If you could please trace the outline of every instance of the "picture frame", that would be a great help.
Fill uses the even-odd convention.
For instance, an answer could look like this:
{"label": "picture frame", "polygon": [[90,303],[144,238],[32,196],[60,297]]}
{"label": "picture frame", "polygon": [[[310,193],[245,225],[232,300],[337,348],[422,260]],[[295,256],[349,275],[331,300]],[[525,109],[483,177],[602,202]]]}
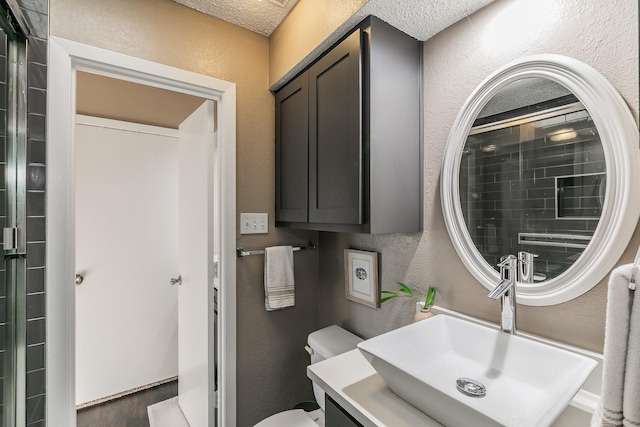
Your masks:
{"label": "picture frame", "polygon": [[347,299],[375,308],[379,308],[380,291],[378,277],[378,253],[353,249],[344,249],[345,279],[345,294]]}

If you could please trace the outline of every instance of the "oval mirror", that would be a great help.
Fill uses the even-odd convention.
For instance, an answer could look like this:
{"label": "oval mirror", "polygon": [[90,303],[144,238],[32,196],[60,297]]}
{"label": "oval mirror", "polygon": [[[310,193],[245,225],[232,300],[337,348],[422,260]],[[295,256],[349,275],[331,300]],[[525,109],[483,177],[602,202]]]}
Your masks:
{"label": "oval mirror", "polygon": [[640,215],[638,179],[633,175],[640,164],[637,126],[624,101],[604,77],[587,65],[577,60],[557,55],[537,55],[513,62],[491,75],[474,91],[461,110],[450,133],[443,161],[441,193],[445,222],[457,252],[472,274],[488,289],[493,289],[500,279],[496,265],[502,256],[513,254],[521,258],[517,302],[529,305],[548,305],[562,303],[578,296],[590,289],[606,276],[619,259],[630,240]]}

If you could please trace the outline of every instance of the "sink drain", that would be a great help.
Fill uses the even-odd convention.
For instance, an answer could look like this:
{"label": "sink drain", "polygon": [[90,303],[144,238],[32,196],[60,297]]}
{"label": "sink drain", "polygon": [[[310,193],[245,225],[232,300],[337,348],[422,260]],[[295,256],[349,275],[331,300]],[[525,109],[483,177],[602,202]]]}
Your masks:
{"label": "sink drain", "polygon": [[486,387],[479,382],[469,378],[460,378],[456,380],[457,388],[460,392],[466,395],[473,397],[481,397],[485,396],[486,392]]}

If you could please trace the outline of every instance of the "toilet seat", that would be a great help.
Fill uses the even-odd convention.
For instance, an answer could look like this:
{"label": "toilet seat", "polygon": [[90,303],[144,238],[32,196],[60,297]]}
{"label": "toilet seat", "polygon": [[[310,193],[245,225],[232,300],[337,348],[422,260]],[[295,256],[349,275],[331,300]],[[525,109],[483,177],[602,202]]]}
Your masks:
{"label": "toilet seat", "polygon": [[319,427],[307,414],[303,409],[295,409],[282,412],[273,415],[263,420],[253,427]]}

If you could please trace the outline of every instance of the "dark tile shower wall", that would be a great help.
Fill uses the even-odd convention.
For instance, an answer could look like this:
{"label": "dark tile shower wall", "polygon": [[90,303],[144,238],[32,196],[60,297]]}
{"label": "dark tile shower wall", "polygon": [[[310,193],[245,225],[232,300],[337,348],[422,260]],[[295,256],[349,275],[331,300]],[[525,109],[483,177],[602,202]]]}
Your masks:
{"label": "dark tile shower wall", "polygon": [[26,390],[27,396],[26,413],[27,427],[45,426],[45,255],[45,202],[46,124],[47,73],[48,0],[17,0],[31,28],[32,36],[28,39],[27,54],[27,114],[27,197],[26,205],[27,224],[26,228],[27,244],[27,272],[26,276],[27,296],[27,331]]}
{"label": "dark tile shower wall", "polygon": [[[462,209],[473,241],[490,264],[496,266],[501,256],[524,250],[539,255],[534,269],[552,279],[563,271],[583,252],[582,248],[552,247],[522,244],[518,244],[518,233],[550,233],[592,236],[597,225],[601,202],[598,185],[603,178],[600,174],[605,172],[605,159],[597,131],[591,119],[587,116],[571,121],[571,127],[576,131],[576,137],[565,142],[551,140],[548,130],[537,130],[528,137],[522,132],[532,132],[516,126],[479,134],[469,138],[462,162],[460,174],[460,185]],[[558,182],[563,189],[557,199],[558,191],[555,179],[559,177]],[[564,210],[558,215],[556,200]]]}

